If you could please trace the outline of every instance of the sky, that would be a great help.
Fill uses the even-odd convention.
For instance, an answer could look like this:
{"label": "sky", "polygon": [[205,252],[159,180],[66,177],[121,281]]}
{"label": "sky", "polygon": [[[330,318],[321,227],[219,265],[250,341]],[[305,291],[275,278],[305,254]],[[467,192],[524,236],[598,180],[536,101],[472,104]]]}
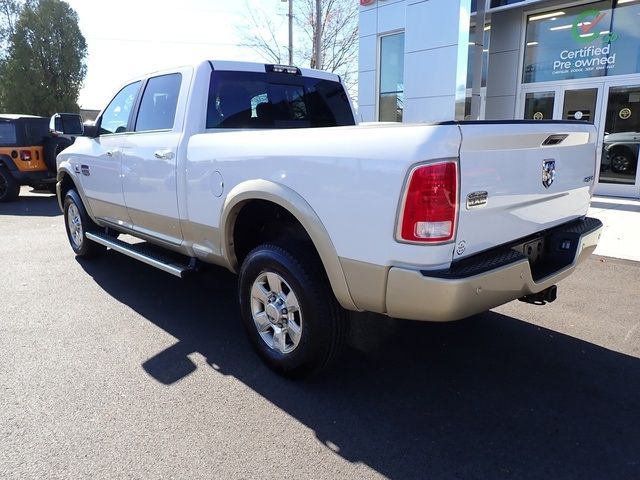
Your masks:
{"label": "sky", "polygon": [[287,3],[277,0],[113,0],[106,2],[91,0],[65,0],[78,13],[80,28],[88,44],[87,73],[79,99],[80,108],[101,110],[125,82],[134,77],[158,70],[197,62],[208,59],[228,60],[265,61],[260,55],[249,48],[239,46],[241,36],[240,29],[245,26],[248,9],[261,9],[268,13],[281,28],[282,42],[286,44],[286,19]]}

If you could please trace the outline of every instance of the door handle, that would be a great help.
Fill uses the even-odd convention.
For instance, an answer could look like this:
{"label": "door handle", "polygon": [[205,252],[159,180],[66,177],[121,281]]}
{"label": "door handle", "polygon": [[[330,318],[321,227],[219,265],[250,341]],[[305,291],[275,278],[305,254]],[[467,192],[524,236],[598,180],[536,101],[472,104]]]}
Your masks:
{"label": "door handle", "polygon": [[106,155],[110,157],[111,157],[118,151],[116,150],[110,150],[106,152]]}
{"label": "door handle", "polygon": [[159,150],[154,152],[154,154],[155,158],[159,159],[163,159],[170,160],[174,158],[174,153],[170,150]]}

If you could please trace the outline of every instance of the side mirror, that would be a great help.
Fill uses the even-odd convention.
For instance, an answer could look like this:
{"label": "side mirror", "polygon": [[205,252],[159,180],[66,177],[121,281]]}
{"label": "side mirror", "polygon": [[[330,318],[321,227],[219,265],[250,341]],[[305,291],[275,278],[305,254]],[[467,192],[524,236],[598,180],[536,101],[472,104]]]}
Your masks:
{"label": "side mirror", "polygon": [[99,129],[97,125],[95,123],[91,122],[84,122],[83,127],[84,131],[83,136],[87,137],[92,138],[98,137],[99,133]]}
{"label": "side mirror", "polygon": [[68,135],[81,136],[84,132],[81,116],[79,114],[65,113],[56,113],[51,118],[49,128],[51,132],[57,135]]}

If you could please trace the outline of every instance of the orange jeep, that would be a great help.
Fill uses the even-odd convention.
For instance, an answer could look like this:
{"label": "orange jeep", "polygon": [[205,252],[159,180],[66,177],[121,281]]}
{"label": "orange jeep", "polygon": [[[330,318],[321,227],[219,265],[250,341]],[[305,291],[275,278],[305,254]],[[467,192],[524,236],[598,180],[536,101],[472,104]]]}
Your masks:
{"label": "orange jeep", "polygon": [[27,185],[37,189],[45,189],[55,193],[56,175],[56,155],[73,142],[69,138],[53,135],[50,130],[50,118],[25,115],[0,114],[0,202],[9,202],[14,200],[18,197],[21,185]]}

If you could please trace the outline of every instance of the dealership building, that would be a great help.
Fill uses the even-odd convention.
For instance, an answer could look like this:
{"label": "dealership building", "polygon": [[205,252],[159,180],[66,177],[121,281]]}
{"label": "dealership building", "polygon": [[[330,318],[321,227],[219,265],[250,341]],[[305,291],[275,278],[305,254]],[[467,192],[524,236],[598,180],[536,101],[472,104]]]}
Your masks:
{"label": "dealership building", "polygon": [[596,194],[640,198],[640,171],[638,164],[640,137],[640,0],[570,1],[548,0],[485,0],[442,0],[360,0],[359,113],[361,121],[429,122],[456,119],[510,120],[515,119],[547,120],[552,119],[581,120],[594,124],[598,131],[598,165]]}

